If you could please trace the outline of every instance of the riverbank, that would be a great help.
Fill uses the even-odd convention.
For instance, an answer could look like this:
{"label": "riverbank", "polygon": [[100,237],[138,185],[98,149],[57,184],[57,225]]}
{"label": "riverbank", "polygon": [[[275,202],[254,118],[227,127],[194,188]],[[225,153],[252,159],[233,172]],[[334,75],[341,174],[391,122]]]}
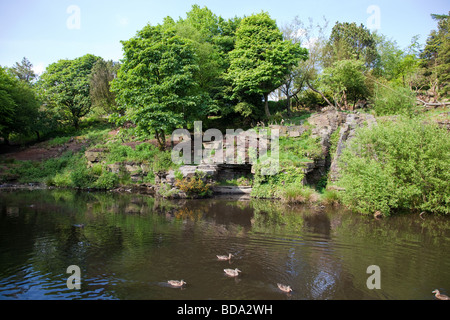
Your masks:
{"label": "riverbank", "polygon": [[[23,148],[18,148],[0,155],[0,182],[11,189],[62,188],[142,193],[165,198],[204,198],[225,193],[240,194],[257,199],[276,199],[287,204],[303,203],[317,205],[344,205],[360,213],[372,215],[376,212],[386,216],[404,209],[442,214],[448,214],[450,188],[448,144],[448,126],[450,119],[448,109],[435,110],[413,119],[398,117],[379,117],[359,111],[349,112],[338,111],[332,108],[325,108],[320,112],[305,114],[298,123],[287,120],[280,124],[261,125],[255,129],[279,130],[279,174],[269,176],[260,174],[263,164],[206,164],[183,166],[172,164],[170,151],[159,151],[156,141],[140,139],[134,135],[132,130],[124,128],[113,129],[104,124],[85,128],[79,134],[56,138]],[[212,147],[207,143],[203,143],[204,149]]]}

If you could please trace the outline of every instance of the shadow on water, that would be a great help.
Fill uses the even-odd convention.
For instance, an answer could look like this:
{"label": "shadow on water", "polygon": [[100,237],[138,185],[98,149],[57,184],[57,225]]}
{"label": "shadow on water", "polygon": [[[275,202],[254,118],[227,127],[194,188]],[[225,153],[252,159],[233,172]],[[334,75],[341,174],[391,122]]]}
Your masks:
{"label": "shadow on water", "polygon": [[[202,200],[172,200],[156,199],[145,195],[78,192],[66,190],[0,192],[0,299],[247,299],[251,300],[280,299],[433,299],[432,290],[437,288],[448,294],[450,290],[450,257],[450,220],[445,217],[427,216],[424,220],[415,215],[402,215],[380,220],[360,216],[340,208],[316,208],[286,206],[277,201],[245,200],[227,197]],[[78,265],[81,271],[81,290],[67,289],[67,268],[71,265]],[[380,289],[369,289],[367,268],[372,265],[380,266]],[[186,283],[182,288],[173,288],[166,281],[183,279]],[[235,278],[226,275],[223,269],[236,269],[243,271]],[[293,291],[287,294],[278,289],[277,283],[290,285]],[[233,255],[229,261],[220,261],[216,255]]]}

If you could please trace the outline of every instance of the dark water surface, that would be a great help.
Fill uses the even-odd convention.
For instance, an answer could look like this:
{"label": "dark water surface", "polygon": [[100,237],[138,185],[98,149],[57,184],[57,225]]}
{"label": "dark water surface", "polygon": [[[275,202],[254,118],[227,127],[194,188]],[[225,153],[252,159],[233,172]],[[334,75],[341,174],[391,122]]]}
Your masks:
{"label": "dark water surface", "polygon": [[[450,218],[426,216],[424,221],[414,214],[376,220],[334,208],[317,209],[284,206],[276,201],[247,201],[219,198],[206,200],[174,201],[162,200],[143,195],[77,192],[65,190],[0,192],[0,299],[145,299],[158,300],[221,299],[225,300],[332,299],[435,299],[431,291],[437,288],[450,295]],[[69,289],[66,280],[72,275],[66,271],[70,265],[80,266],[81,274],[81,290]],[[368,289],[366,282],[370,275],[366,269],[372,265],[380,266],[380,289]],[[239,268],[242,272],[238,278],[230,278],[224,274],[223,268]],[[167,286],[167,280],[185,280],[188,284],[182,289]],[[289,295],[277,289],[277,282],[289,285],[294,289]],[[215,255],[234,254],[232,261],[218,261]]]}

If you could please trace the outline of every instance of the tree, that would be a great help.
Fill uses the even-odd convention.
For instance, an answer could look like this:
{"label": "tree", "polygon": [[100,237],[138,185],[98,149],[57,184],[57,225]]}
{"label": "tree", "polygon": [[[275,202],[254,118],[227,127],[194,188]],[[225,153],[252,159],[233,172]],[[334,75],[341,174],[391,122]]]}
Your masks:
{"label": "tree", "polygon": [[333,28],[331,33],[327,47],[328,57],[326,66],[331,66],[336,61],[354,59],[363,61],[368,69],[372,69],[376,66],[378,55],[376,48],[376,44],[372,34],[364,25],[357,26],[356,23],[341,23],[337,22]]}
{"label": "tree", "polygon": [[13,75],[8,73],[4,68],[0,67],[0,135],[4,138],[5,143],[9,144],[9,137],[11,133],[22,134],[29,134],[35,130],[36,120],[38,116],[39,103],[34,92],[28,84],[15,78]]}
{"label": "tree", "polygon": [[90,82],[90,94],[93,106],[96,106],[102,109],[107,113],[112,113],[117,111],[115,99],[115,95],[110,89],[110,82],[117,77],[117,73],[120,66],[120,64],[116,62],[110,61],[104,61],[103,59],[99,59],[94,65],[92,69],[92,74]]}
{"label": "tree", "polygon": [[317,77],[322,66],[325,40],[325,30],[329,23],[324,19],[323,25],[319,24],[314,25],[313,21],[310,17],[308,26],[296,16],[293,21],[282,28],[284,39],[297,43],[308,49],[308,56],[301,59],[291,70],[287,76],[284,84],[280,87],[282,92],[286,97],[288,116],[290,113],[290,101],[292,96],[298,99],[298,95],[306,88],[311,87],[314,91],[318,92],[311,84]]}
{"label": "tree", "polygon": [[417,74],[419,67],[419,59],[416,51],[417,41],[417,36],[413,37],[411,45],[405,50],[401,50],[395,41],[389,40],[383,35],[375,33],[373,36],[375,40],[378,54],[380,55],[374,72],[375,75],[383,78],[391,82],[395,85],[400,85],[404,87],[409,86],[410,90],[417,85]]}
{"label": "tree", "polygon": [[21,61],[20,65],[17,61],[14,66],[10,68],[11,72],[20,80],[24,81],[30,84],[33,82],[36,77],[36,75],[32,68],[33,66],[29,60],[25,57]]}
{"label": "tree", "polygon": [[447,96],[450,89],[450,13],[446,15],[442,15],[432,14],[432,18],[438,22],[438,30],[433,30],[428,37],[426,45],[421,55],[422,63],[425,70],[425,75],[429,80],[430,86],[434,92],[434,97],[436,102],[438,94],[441,93]]}
{"label": "tree", "polygon": [[366,85],[364,73],[362,72],[365,64],[361,61],[355,60],[342,60],[334,63],[332,67],[324,69],[321,80],[322,84],[328,91],[332,92],[334,100],[339,109],[344,110],[352,109],[349,105],[350,100],[355,105],[358,100],[367,98],[369,94],[369,91]]}
{"label": "tree", "polygon": [[166,134],[181,126],[186,126],[189,121],[201,116],[204,111],[204,95],[199,91],[199,87],[196,81],[196,74],[199,70],[194,49],[191,42],[178,36],[174,27],[173,20],[167,18],[164,24],[155,26],[147,25],[134,37],[127,41],[122,41],[124,53],[124,59],[118,74],[118,78],[112,82],[112,89],[117,95],[117,103],[126,110],[126,119],[132,121],[137,125],[137,129],[145,134],[154,134],[159,144],[160,150],[165,148]]}
{"label": "tree", "polygon": [[307,50],[292,42],[283,40],[283,36],[276,24],[275,20],[271,19],[268,13],[262,12],[243,19],[236,33],[236,42],[235,49],[230,52],[230,67],[227,74],[228,79],[232,81],[233,97],[243,98],[247,95],[257,94],[263,95],[265,104],[264,108],[266,116],[270,118],[270,112],[268,106],[268,95],[282,84],[290,70],[301,58],[307,56]]}
{"label": "tree", "polygon": [[89,113],[92,105],[90,93],[91,73],[95,64],[100,58],[90,54],[84,56],[73,60],[61,60],[48,66],[40,80],[40,85],[47,96],[73,125],[77,130],[79,127],[79,122],[82,117]]}

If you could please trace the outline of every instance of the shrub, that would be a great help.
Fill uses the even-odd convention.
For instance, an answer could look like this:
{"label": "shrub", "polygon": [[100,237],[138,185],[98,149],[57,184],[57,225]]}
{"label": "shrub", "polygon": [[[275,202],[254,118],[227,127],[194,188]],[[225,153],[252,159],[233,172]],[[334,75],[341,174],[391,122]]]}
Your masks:
{"label": "shrub", "polygon": [[358,130],[356,136],[343,151],[340,164],[341,170],[341,177],[338,184],[347,190],[342,194],[342,201],[354,209],[364,214],[370,214],[378,210],[387,216],[395,209],[413,209],[446,214],[450,213],[450,139],[448,131],[433,124],[425,124],[419,119],[410,119],[402,118],[398,121],[380,123],[372,128],[362,128]]}
{"label": "shrub", "polygon": [[92,187],[94,182],[95,182],[95,177],[92,173],[91,170],[88,169],[84,163],[82,163],[73,169],[70,173],[70,178],[72,186],[72,187],[79,188],[87,188]]}
{"label": "shrub", "polygon": [[111,172],[105,170],[98,178],[94,183],[94,187],[100,189],[111,189],[117,186],[119,179],[117,175]]}
{"label": "shrub", "polygon": [[281,194],[281,199],[286,202],[291,203],[305,203],[310,202],[313,198],[314,193],[315,195],[315,191],[309,187],[301,185],[302,184],[291,184],[282,189]]}
{"label": "shrub", "polygon": [[186,177],[180,180],[176,180],[175,185],[177,188],[186,193],[187,197],[204,197],[212,195],[211,185],[205,182],[203,177],[199,174],[196,173],[194,177]]}
{"label": "shrub", "polygon": [[321,196],[321,202],[327,205],[336,205],[340,203],[340,196],[339,191],[335,190],[324,190]]}
{"label": "shrub", "polygon": [[377,84],[375,88],[373,100],[374,110],[378,116],[389,115],[398,115],[398,114],[411,116],[415,112],[416,101],[414,93],[410,89],[398,86],[396,87],[392,87],[384,86]]}

